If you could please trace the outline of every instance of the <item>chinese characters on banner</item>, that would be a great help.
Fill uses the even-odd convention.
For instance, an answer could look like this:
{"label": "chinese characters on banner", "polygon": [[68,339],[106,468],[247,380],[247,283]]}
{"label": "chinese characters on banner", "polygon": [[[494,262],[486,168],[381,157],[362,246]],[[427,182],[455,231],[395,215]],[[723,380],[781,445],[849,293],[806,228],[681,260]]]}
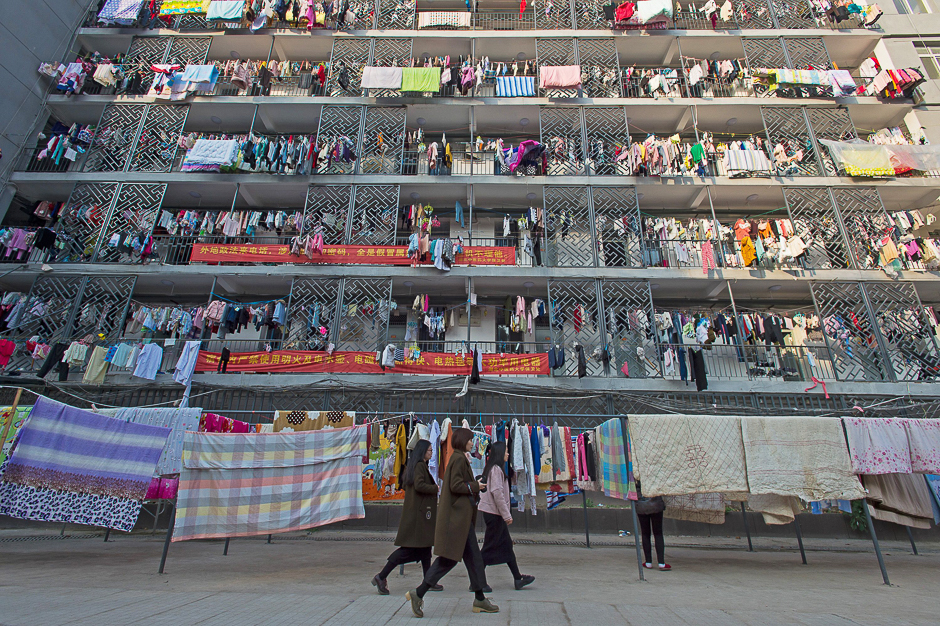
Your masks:
{"label": "chinese characters on banner", "polygon": [[[384,372],[402,374],[430,374],[452,376],[462,376],[469,375],[471,368],[470,358],[447,353],[423,353],[417,361],[406,360],[392,368],[382,369],[376,360],[375,352],[335,352],[331,355],[314,351],[251,352],[232,353],[227,368],[227,372],[284,373],[359,373],[380,374]],[[482,358],[483,366],[482,375],[545,375],[549,373],[547,353],[529,354],[484,354]],[[213,372],[217,370],[220,353],[199,351],[195,372]]]}
{"label": "chinese characters on banner", "polygon": [[[326,246],[321,254],[314,254],[312,259],[302,255],[291,255],[288,245],[265,245],[198,243],[192,246],[190,262],[225,263],[295,263],[330,264],[408,265],[411,263],[406,246]],[[465,247],[463,253],[456,255],[455,265],[515,265],[515,247]],[[420,265],[432,265],[430,261]]]}

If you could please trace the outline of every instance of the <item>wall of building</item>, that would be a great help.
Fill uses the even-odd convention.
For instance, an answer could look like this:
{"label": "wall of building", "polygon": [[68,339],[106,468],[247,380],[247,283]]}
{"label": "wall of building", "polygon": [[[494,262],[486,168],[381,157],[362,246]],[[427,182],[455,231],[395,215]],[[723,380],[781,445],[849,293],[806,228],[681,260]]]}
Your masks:
{"label": "wall of building", "polygon": [[[51,81],[37,72],[40,63],[63,61],[72,41],[73,34],[87,11],[89,0],[3,0],[3,18],[0,22],[0,83],[3,87],[3,95],[0,99],[0,148],[4,157],[0,161],[0,184],[6,184],[19,150],[23,145],[34,145],[26,139],[35,136],[45,119],[40,113]],[[5,213],[12,198],[12,189],[5,189],[0,195],[0,218]]]}

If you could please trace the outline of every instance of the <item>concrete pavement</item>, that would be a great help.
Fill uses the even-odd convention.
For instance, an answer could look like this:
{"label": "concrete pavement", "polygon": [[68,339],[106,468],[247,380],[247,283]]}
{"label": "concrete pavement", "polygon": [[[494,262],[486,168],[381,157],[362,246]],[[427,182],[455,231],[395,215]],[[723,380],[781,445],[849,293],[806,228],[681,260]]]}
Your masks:
{"label": "concrete pavement", "polygon": [[647,571],[647,582],[638,581],[632,538],[597,537],[607,545],[593,548],[520,542],[516,550],[521,569],[538,577],[530,588],[515,592],[506,566],[486,569],[495,601],[502,609],[498,615],[472,614],[466,574],[461,565],[442,581],[446,591],[427,596],[424,620],[416,621],[402,595],[420,581],[420,566],[408,565],[404,576],[390,575],[391,596],[378,597],[368,582],[393,548],[390,537],[344,532],[310,537],[302,533],[276,537],[270,545],[262,539],[233,539],[228,557],[222,555],[222,541],[172,543],[165,576],[156,574],[162,543],[159,536],[114,534],[108,544],[99,537],[30,540],[21,533],[0,533],[0,624],[6,626],[109,625],[145,623],[238,626],[253,624],[466,624],[509,625],[627,624],[634,626],[677,624],[765,625],[935,624],[940,610],[936,584],[940,553],[931,545],[922,546],[922,556],[911,556],[909,546],[890,542],[884,546],[893,587],[883,585],[870,544],[807,539],[809,565],[803,566],[794,547],[757,540],[758,551],[750,554],[734,540],[704,548],[680,538],[667,538],[667,560],[676,568],[671,572]]}

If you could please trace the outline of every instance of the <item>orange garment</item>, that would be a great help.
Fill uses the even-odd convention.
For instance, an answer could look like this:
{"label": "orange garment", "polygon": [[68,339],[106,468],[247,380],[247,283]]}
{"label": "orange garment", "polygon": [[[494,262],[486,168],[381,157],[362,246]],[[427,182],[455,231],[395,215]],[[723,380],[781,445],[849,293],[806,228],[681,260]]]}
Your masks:
{"label": "orange garment", "polygon": [[442,424],[441,430],[440,451],[439,475],[442,479],[453,451],[451,440],[452,431],[450,418],[445,418]]}
{"label": "orange garment", "polygon": [[741,240],[741,249],[742,259],[745,267],[749,267],[756,259],[756,249],[754,244],[749,236],[745,236],[743,240]]}

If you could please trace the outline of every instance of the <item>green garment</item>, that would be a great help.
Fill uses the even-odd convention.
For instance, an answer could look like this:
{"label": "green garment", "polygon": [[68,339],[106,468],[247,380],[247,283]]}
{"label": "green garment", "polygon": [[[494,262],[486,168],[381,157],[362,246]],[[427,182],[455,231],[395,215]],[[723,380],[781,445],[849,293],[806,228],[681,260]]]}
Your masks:
{"label": "green garment", "polygon": [[692,159],[694,163],[699,163],[703,160],[704,154],[704,148],[701,143],[697,143],[691,147],[691,153]]}
{"label": "green garment", "polygon": [[403,68],[402,73],[402,84],[401,91],[406,92],[438,92],[440,88],[441,73],[442,71],[440,67],[420,67],[418,68]]}

